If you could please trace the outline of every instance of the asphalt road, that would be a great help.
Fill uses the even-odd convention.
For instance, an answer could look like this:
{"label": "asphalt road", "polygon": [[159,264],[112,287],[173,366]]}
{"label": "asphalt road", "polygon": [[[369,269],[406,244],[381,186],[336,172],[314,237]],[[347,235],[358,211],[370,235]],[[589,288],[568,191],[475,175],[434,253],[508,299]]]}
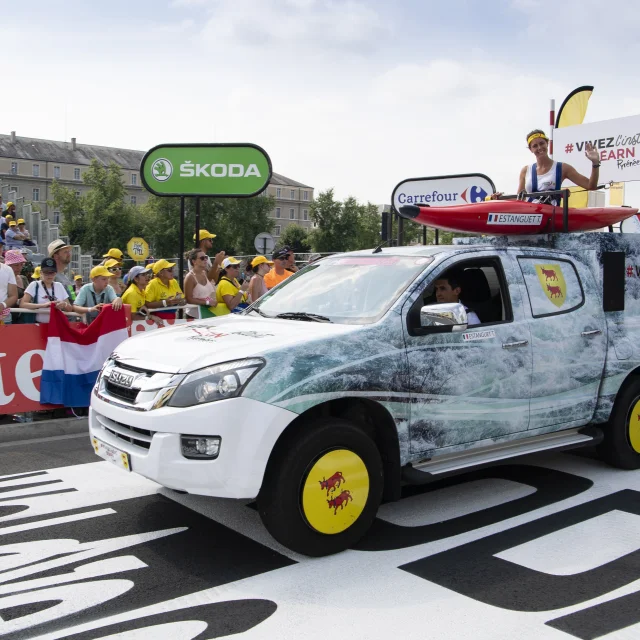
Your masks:
{"label": "asphalt road", "polygon": [[237,634],[243,638],[402,639],[539,640],[570,638],[640,639],[640,473],[612,469],[586,454],[537,455],[419,488],[407,488],[401,501],[382,506],[372,531],[352,550],[325,559],[307,559],[280,547],[265,531],[251,503],[178,494],[96,458],[86,436],[75,435],[0,444],[0,638],[142,639],[203,640]]}

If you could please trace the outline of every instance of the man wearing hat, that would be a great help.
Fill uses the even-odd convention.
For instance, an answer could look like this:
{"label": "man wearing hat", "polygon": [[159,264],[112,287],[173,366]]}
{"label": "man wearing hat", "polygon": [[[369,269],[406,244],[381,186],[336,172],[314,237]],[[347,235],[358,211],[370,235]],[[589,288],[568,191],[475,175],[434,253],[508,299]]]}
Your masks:
{"label": "man wearing hat", "polygon": [[[225,251],[220,251],[215,256],[213,262],[208,257],[207,264],[208,273],[207,276],[209,280],[217,281],[221,267],[221,264],[225,257]],[[199,229],[199,238],[196,246],[207,254],[213,248],[213,239],[217,236],[204,229]],[[196,238],[194,233],[193,239],[195,244]]]}
{"label": "man wearing hat", "polygon": [[11,201],[7,203],[6,214],[5,212],[5,217],[10,215],[12,220],[13,219],[15,218],[16,205]]}
{"label": "man wearing hat", "polygon": [[176,263],[171,263],[165,259],[161,259],[154,263],[151,268],[155,277],[148,284],[145,291],[146,308],[157,310],[156,313],[160,318],[175,318],[176,311],[159,311],[162,309],[168,307],[185,305],[186,301],[178,283],[174,277],[173,269]]}
{"label": "man wearing hat", "polygon": [[25,236],[21,234],[17,228],[17,223],[12,220],[8,223],[9,226],[5,233],[5,238],[6,248],[10,250],[13,249],[18,249],[22,248],[24,244]]}
{"label": "man wearing hat", "polygon": [[62,239],[57,239],[48,244],[48,255],[55,261],[57,272],[55,281],[63,285],[69,296],[72,302],[75,300],[75,290],[73,283],[65,273],[71,261],[71,246],[66,244]]}
{"label": "man wearing hat", "polygon": [[290,259],[290,256],[293,252],[287,247],[283,247],[283,248],[276,250],[273,255],[274,265],[273,269],[263,277],[267,289],[270,289],[294,274],[290,271],[286,270],[286,266]]}
{"label": "man wearing hat", "polygon": [[122,308],[123,301],[109,284],[109,279],[112,275],[110,271],[104,266],[98,265],[91,270],[90,274],[90,278],[92,282],[83,286],[78,294],[74,304],[74,311],[82,314],[86,314],[86,321],[88,325],[97,317],[103,307],[107,304],[111,304],[113,309],[117,311]]}
{"label": "man wearing hat", "polygon": [[217,304],[215,314],[219,316],[228,314],[246,307],[249,301],[248,297],[249,281],[245,280],[241,286],[238,281],[238,277],[240,273],[240,261],[233,257],[229,256],[223,260],[222,264],[223,270],[216,289],[216,296]]}

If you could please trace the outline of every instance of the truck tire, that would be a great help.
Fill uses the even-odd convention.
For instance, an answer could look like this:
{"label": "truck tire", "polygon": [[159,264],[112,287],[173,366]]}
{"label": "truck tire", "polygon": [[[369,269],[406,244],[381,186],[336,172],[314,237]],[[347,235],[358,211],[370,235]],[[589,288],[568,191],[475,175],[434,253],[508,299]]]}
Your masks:
{"label": "truck tire", "polygon": [[640,379],[636,379],[619,394],[615,401],[608,425],[604,429],[604,439],[598,448],[598,453],[603,460],[616,467],[631,470],[640,468]]}
{"label": "truck tire", "polygon": [[374,442],[361,428],[345,420],[334,418],[315,420],[304,426],[303,430],[276,453],[274,459],[270,461],[258,499],[258,510],[265,527],[276,540],[288,548],[302,554],[319,557],[343,551],[357,542],[371,526],[381,501],[383,486],[383,469],[380,454]]}

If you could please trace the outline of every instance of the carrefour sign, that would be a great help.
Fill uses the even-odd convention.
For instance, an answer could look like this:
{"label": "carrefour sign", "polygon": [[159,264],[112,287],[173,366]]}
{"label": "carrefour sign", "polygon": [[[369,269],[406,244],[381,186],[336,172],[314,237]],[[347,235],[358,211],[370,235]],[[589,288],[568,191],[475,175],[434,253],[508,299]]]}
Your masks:
{"label": "carrefour sign", "polygon": [[140,174],[145,187],[152,193],[159,196],[197,196],[248,197],[256,195],[263,191],[269,183],[272,175],[272,168],[270,158],[264,150],[254,144],[164,144],[153,148],[143,157]]}
{"label": "carrefour sign", "polygon": [[410,204],[421,206],[444,207],[480,202],[495,192],[495,186],[491,179],[483,174],[460,174],[456,175],[415,178],[404,180],[396,186],[392,194],[392,203],[396,210],[405,205]]}

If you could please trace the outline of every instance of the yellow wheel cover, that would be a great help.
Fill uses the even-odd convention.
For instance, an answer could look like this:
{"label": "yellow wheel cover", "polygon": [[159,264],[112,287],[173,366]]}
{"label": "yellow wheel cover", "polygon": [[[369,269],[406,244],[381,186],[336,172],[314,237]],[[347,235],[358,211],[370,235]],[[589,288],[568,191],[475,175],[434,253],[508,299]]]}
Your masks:
{"label": "yellow wheel cover", "polygon": [[629,417],[629,439],[631,446],[635,452],[640,453],[640,400],[638,400],[633,407],[631,411],[631,415]]}
{"label": "yellow wheel cover", "polygon": [[331,451],[323,455],[315,462],[305,480],[302,493],[302,507],[305,518],[312,528],[323,534],[336,534],[344,531],[357,521],[367,502],[369,490],[369,477],[367,469],[361,458],[352,451],[341,449]]}

